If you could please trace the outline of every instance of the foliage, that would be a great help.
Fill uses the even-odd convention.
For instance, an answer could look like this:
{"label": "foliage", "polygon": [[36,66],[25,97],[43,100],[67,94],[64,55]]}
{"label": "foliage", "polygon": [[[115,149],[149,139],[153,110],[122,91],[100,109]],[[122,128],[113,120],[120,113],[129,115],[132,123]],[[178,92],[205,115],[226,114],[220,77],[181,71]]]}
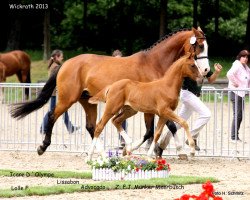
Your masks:
{"label": "foliage", "polygon": [[88,161],[88,164],[93,168],[99,169],[102,168],[106,168],[111,169],[116,172],[124,170],[126,174],[127,173],[132,172],[130,171],[134,170],[138,171],[139,169],[144,170],[158,170],[156,171],[163,170],[170,170],[170,166],[169,165],[166,161],[165,159],[158,159],[158,160],[146,158],[147,157],[129,156],[121,157],[120,158],[118,154],[112,155],[114,154],[109,154],[109,157],[103,157],[99,156],[96,160],[92,161]]}
{"label": "foliage", "polygon": [[[109,54],[115,49],[120,48],[126,56],[143,49],[148,48],[159,39],[160,13],[160,1],[154,0],[144,0],[140,1],[126,0],[91,0],[87,1],[75,0],[61,0],[47,1],[44,3],[49,3],[50,15],[50,28],[52,49],[56,48],[92,51],[96,50],[105,52]],[[207,0],[205,1],[198,1],[198,13],[197,18],[198,24],[206,33],[211,48],[210,55],[219,55],[223,53],[226,55],[234,55],[236,51],[246,46],[245,41],[249,2],[242,0],[237,1],[227,0],[213,1],[215,0]],[[28,10],[22,9],[9,10],[8,2],[3,5],[7,7],[8,13],[2,21],[4,28],[1,33],[0,44],[0,48],[4,50],[10,37],[10,33],[14,26],[13,20],[18,17],[22,25],[20,32],[20,43],[22,49],[27,48],[38,48],[42,50],[44,10]],[[178,1],[172,0],[168,0],[165,19],[166,30],[166,34],[182,28],[191,28],[193,25],[193,0],[182,0]],[[220,43],[217,42],[218,35],[215,34],[215,16],[219,17],[219,30]],[[23,4],[32,2],[29,0],[21,0]],[[219,2],[219,7],[215,6],[215,2]],[[84,10],[84,3],[87,3],[86,10]],[[86,11],[86,18],[83,17]],[[228,48],[233,46],[235,48]]]}

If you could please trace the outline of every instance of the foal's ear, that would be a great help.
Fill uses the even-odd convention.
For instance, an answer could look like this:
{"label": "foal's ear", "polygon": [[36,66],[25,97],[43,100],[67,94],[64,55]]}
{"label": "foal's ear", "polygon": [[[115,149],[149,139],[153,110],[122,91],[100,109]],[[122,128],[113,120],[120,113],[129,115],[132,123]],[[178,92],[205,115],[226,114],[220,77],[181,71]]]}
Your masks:
{"label": "foal's ear", "polygon": [[189,59],[191,55],[191,52],[187,52],[186,55],[187,58]]}
{"label": "foal's ear", "polygon": [[195,53],[194,52],[190,53],[192,52],[187,52],[186,55],[188,59],[191,59],[195,57]]}

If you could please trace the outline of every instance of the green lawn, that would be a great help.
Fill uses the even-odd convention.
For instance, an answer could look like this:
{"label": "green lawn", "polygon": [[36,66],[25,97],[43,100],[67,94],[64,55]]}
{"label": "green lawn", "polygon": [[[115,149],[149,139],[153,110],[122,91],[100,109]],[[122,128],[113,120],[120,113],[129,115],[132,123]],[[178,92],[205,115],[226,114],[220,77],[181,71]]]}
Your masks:
{"label": "green lawn", "polygon": [[[38,174],[44,174],[50,175],[50,179],[56,183],[52,186],[40,186],[36,185],[32,186],[28,185],[21,189],[16,190],[11,188],[4,189],[0,189],[0,197],[4,197],[9,198],[13,197],[30,196],[36,195],[43,196],[55,194],[69,193],[78,192],[92,192],[108,190],[122,190],[142,188],[155,188],[159,187],[162,188],[173,185],[178,185],[180,186],[190,184],[200,184],[204,183],[209,180],[212,182],[219,182],[218,178],[210,177],[182,176],[175,176],[171,175],[166,178],[159,178],[128,181],[98,181],[94,183],[80,184],[67,184],[61,185],[56,184],[58,179],[73,178],[81,183],[81,179],[91,179],[92,175],[91,172],[82,172],[60,171],[23,171],[19,170],[19,171],[14,170],[0,169],[0,176],[5,177],[11,177],[13,173],[18,174],[23,174],[23,180],[26,185],[28,180],[24,180],[28,177],[34,177]],[[38,179],[42,177],[37,177]]]}

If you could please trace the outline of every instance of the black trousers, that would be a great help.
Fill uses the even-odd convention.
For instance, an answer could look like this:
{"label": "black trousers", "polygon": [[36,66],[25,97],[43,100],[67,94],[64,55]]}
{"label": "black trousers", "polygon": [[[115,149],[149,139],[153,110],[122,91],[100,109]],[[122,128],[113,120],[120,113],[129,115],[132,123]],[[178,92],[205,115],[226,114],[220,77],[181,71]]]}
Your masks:
{"label": "black trousers", "polygon": [[244,104],[244,98],[243,98],[239,96],[233,92],[230,92],[230,98],[232,102],[233,108],[233,119],[231,129],[231,138],[232,140],[239,139],[239,131],[243,116]]}

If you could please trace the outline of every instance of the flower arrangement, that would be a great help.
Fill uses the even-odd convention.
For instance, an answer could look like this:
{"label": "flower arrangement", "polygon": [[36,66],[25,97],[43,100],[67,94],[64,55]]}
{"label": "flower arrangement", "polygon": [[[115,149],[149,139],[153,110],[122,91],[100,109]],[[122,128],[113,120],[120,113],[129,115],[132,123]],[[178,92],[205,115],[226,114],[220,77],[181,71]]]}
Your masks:
{"label": "flower arrangement", "polygon": [[164,178],[168,177],[170,169],[169,165],[165,159],[160,159],[156,160],[154,159],[150,159],[146,157],[141,157],[132,155],[123,157],[120,157],[118,152],[113,152],[109,151],[107,157],[103,157],[99,156],[96,160],[86,162],[92,167],[92,179],[95,180],[135,180],[139,179],[160,178]]}
{"label": "flower arrangement", "polygon": [[207,181],[206,183],[202,185],[203,190],[204,190],[199,196],[187,194],[182,195],[180,198],[174,199],[177,200],[223,200],[222,197],[216,196],[214,194],[214,188],[210,181]]}
{"label": "flower arrangement", "polygon": [[165,159],[161,159],[155,160],[157,159],[151,159],[144,157],[135,156],[133,155],[129,156],[119,157],[118,151],[114,153],[110,151],[109,150],[108,157],[98,157],[97,160],[87,162],[92,168],[99,169],[105,168],[107,169],[111,169],[115,172],[125,171],[125,173],[129,173],[134,170],[135,171],[143,170],[144,171],[155,170],[157,171],[166,170],[170,171],[170,166],[166,161]]}

